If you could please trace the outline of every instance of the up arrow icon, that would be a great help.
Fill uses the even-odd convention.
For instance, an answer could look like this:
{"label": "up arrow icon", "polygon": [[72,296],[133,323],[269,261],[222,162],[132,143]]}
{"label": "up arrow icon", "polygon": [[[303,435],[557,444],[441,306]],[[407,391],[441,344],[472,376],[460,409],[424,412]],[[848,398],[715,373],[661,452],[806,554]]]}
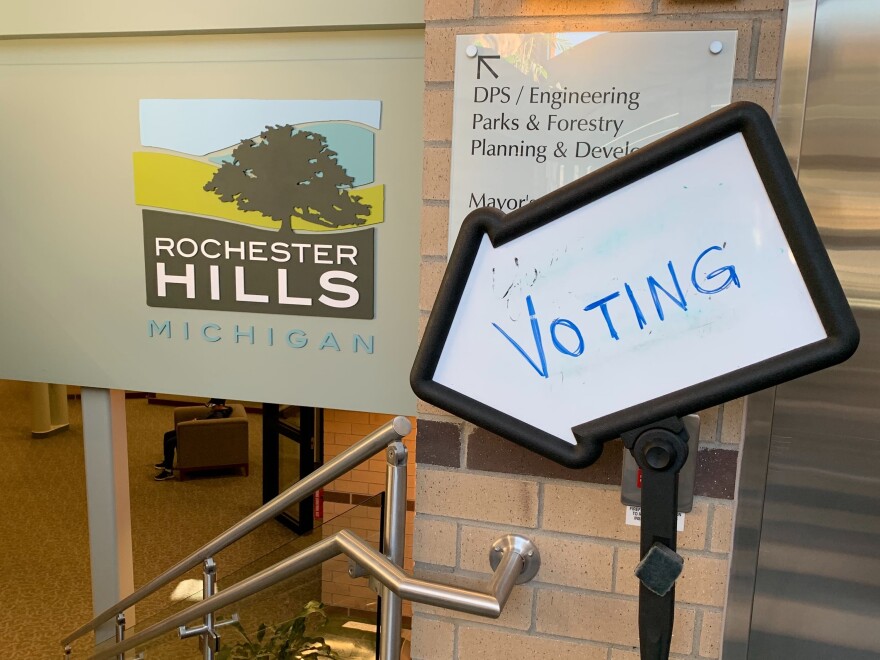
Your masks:
{"label": "up arrow icon", "polygon": [[[858,345],[858,329],[768,115],[758,105],[743,103],[730,106],[507,215],[494,208],[477,209],[468,216],[458,236],[411,373],[411,384],[418,397],[570,468],[588,466],[600,456],[604,442],[658,420],[690,414],[845,360]],[[479,199],[510,197],[510,190],[472,191]]]}

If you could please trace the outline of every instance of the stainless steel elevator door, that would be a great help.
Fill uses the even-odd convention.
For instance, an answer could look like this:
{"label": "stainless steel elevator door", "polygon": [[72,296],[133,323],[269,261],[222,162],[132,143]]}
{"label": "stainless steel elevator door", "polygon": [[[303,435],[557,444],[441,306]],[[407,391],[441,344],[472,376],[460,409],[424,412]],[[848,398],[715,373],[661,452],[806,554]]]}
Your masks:
{"label": "stainless steel elevator door", "polygon": [[756,660],[877,660],[880,656],[880,38],[880,4],[874,0],[820,0],[817,8],[807,91],[799,180],[854,310],[862,333],[861,346],[852,360],[833,369],[778,387],[771,434],[769,465],[747,656]]}
{"label": "stainless steel elevator door", "polygon": [[880,423],[880,310],[858,310],[857,317],[863,334],[860,349],[852,360],[827,372],[799,380],[778,388],[770,449],[770,459],[750,633],[748,657],[757,660],[876,660],[880,655]]}

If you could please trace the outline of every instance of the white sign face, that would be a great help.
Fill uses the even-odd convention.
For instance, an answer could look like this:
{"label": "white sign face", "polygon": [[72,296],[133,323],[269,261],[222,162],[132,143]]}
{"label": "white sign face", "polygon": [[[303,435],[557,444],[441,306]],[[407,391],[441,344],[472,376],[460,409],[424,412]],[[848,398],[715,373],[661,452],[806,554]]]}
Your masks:
{"label": "white sign face", "polygon": [[828,337],[742,134],[737,133],[496,248],[484,235],[433,375],[434,382],[575,445],[572,427],[607,416],[761,362]]}
{"label": "white sign face", "polygon": [[736,31],[691,32],[617,33],[493,34],[458,36],[456,47],[449,241],[450,252],[464,217],[477,207],[493,207],[509,212],[628,154],[730,103],[736,48]]}

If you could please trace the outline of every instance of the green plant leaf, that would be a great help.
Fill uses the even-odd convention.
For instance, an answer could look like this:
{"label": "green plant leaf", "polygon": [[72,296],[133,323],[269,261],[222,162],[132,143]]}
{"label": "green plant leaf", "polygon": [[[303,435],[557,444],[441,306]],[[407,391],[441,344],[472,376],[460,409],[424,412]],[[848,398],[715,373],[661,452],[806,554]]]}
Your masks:
{"label": "green plant leaf", "polygon": [[339,655],[328,645],[323,637],[307,636],[306,629],[317,630],[324,626],[328,620],[323,603],[316,601],[309,601],[297,616],[276,626],[260,623],[253,642],[239,622],[233,623],[233,628],[243,640],[233,645],[227,645],[221,640],[223,646],[217,656],[218,660],[311,660],[316,659],[339,660]]}

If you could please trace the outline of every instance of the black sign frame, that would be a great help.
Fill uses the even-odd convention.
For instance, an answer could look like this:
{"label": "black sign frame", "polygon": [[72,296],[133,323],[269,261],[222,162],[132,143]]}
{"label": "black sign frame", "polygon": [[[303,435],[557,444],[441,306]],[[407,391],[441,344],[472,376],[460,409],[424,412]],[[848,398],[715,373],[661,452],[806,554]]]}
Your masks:
{"label": "black sign frame", "polygon": [[[478,209],[468,215],[457,238],[409,378],[414,392],[423,400],[482,427],[569,468],[590,466],[600,455],[604,443],[625,432],[664,418],[687,415],[840,363],[853,354],[859,343],[859,329],[769,116],[759,105],[742,101],[726,107],[646,147],[565,186],[507,215],[495,209]],[[738,133],[742,134],[826,334],[827,338],[573,427],[576,444],[570,443],[437,382],[433,378],[484,234],[496,248]]]}

